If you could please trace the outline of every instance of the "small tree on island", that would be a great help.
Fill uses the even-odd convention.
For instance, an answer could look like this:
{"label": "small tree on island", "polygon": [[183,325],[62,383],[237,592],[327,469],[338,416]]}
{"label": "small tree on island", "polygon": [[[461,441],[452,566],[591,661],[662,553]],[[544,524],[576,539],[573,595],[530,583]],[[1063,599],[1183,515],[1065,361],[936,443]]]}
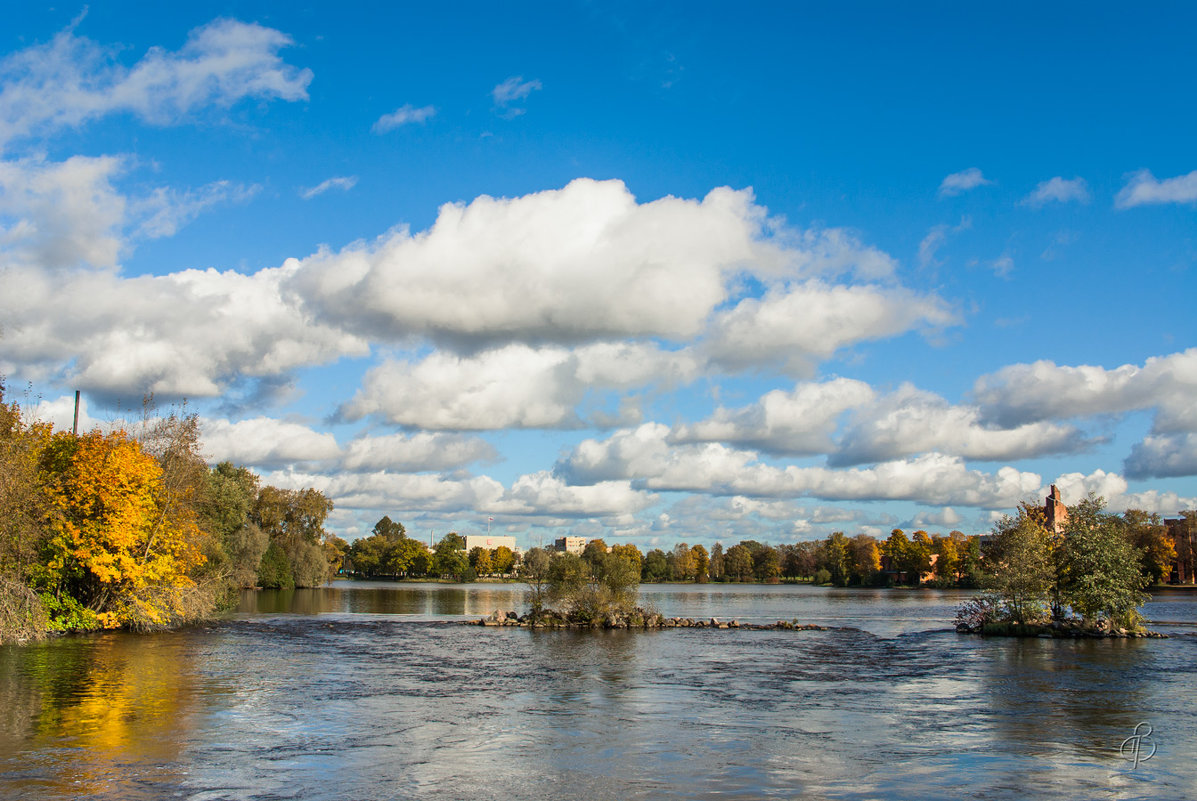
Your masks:
{"label": "small tree on island", "polygon": [[1134,546],[1127,518],[1104,512],[1104,500],[1092,494],[1069,510],[1067,522],[1059,534],[1049,529],[1042,509],[1023,503],[1015,517],[1006,516],[993,528],[994,542],[984,555],[984,585],[992,594],[967,603],[958,610],[957,621],[960,630],[992,630],[991,624],[1025,626],[1067,622],[1070,611],[1073,621],[1091,630],[1112,627],[1140,629],[1143,619],[1137,609],[1149,598],[1141,592],[1149,580],[1142,568],[1143,552]]}
{"label": "small tree on island", "polygon": [[552,609],[568,622],[595,625],[608,624],[633,612],[638,596],[640,569],[636,559],[625,553],[598,553],[596,548],[583,558],[571,553],[551,554],[535,547],[524,556],[523,574],[528,587],[529,615],[535,623],[543,618],[547,609]]}
{"label": "small tree on island", "polygon": [[1091,494],[1084,501],[1070,509],[1063,539],[1058,549],[1058,559],[1061,598],[1089,625],[1108,625],[1127,628],[1138,628],[1144,620],[1137,609],[1149,599],[1142,591],[1149,581],[1140,569],[1142,554],[1130,541],[1124,518],[1103,512],[1104,500]]}

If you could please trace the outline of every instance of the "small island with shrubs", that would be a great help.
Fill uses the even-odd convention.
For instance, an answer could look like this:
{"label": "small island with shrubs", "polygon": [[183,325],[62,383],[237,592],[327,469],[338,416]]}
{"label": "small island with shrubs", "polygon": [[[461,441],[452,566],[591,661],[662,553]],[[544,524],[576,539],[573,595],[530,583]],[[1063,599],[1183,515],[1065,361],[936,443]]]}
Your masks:
{"label": "small island with shrubs", "polygon": [[1023,504],[1014,516],[1005,516],[996,526],[984,550],[986,566],[983,579],[986,593],[960,606],[955,619],[957,632],[993,636],[1072,638],[1125,638],[1166,636],[1146,630],[1140,608],[1149,598],[1143,591],[1151,579],[1141,568],[1144,554],[1135,546],[1133,516],[1106,513],[1103,500],[1091,494],[1075,506],[1065,508],[1054,485],[1044,507]]}

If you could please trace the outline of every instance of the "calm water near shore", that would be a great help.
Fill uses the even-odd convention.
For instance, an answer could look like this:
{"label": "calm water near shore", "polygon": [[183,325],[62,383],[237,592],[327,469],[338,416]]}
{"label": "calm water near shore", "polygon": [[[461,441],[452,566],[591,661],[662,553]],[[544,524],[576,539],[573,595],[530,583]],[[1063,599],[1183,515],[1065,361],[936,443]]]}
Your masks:
{"label": "calm water near shore", "polygon": [[[149,636],[103,634],[0,649],[0,798],[380,799],[739,798],[1197,798],[1197,595],[1159,595],[1144,611],[1169,640],[1069,641],[993,639],[956,635],[950,628],[954,607],[970,593],[834,590],[801,586],[648,585],[641,598],[669,615],[765,622],[782,619],[848,628],[829,632],[682,630],[651,632],[550,632],[452,625],[452,621],[523,606],[520,585],[340,583],[331,588],[289,593],[247,593],[231,618],[195,629]],[[1140,755],[1154,754],[1136,766],[1119,747],[1146,724]]]}

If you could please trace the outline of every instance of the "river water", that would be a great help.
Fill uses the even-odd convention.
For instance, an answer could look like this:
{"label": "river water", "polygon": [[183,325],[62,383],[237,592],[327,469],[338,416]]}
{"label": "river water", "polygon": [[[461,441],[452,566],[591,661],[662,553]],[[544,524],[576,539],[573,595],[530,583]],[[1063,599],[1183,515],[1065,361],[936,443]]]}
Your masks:
{"label": "river water", "polygon": [[843,627],[829,632],[679,629],[650,632],[553,632],[460,626],[456,621],[522,605],[522,589],[515,585],[341,584],[320,590],[246,594],[237,613],[219,622],[178,632],[143,636],[115,633],[0,648],[0,799],[502,799],[813,798],[846,799],[1197,798],[1197,595],[1160,595],[1144,609],[1168,640],[1073,641],[993,639],[957,635],[951,629],[952,610],[969,594],[949,591],[853,591],[782,585],[645,586],[641,598],[666,614],[766,622],[781,619]]}

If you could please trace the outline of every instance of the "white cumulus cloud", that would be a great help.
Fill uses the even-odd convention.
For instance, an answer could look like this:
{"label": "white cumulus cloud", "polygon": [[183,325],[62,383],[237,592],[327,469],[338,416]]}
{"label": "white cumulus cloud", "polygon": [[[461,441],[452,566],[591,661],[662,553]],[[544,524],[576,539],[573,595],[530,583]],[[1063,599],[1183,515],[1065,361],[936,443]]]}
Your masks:
{"label": "white cumulus cloud", "polygon": [[633,343],[597,343],[572,350],[560,347],[537,348],[516,344],[465,357],[441,349],[416,362],[391,360],[369,371],[360,390],[342,411],[351,420],[373,415],[399,425],[442,430],[479,430],[509,428],[572,428],[584,424],[577,409],[590,390],[627,390],[654,383],[692,380],[698,368],[691,357]]}
{"label": "white cumulus cloud", "polygon": [[305,425],[267,417],[256,417],[235,422],[229,420],[205,418],[201,419],[202,443],[210,462],[230,461],[234,464],[258,467],[275,467],[292,463],[333,460],[342,454],[332,433],[317,432]]}
{"label": "white cumulus cloud", "polygon": [[62,380],[82,389],[136,402],[145,391],[168,397],[219,397],[238,379],[281,376],[300,366],[319,364],[347,355],[365,356],[367,342],[309,319],[282,289],[289,268],[266,269],[250,275],[212,270],[188,270],[164,276],[123,277],[110,272],[77,271],[67,275],[15,268],[4,272],[4,281],[12,290],[0,294],[0,318],[5,321],[4,337],[0,341],[0,372],[19,372],[36,380]]}
{"label": "white cumulus cloud", "polygon": [[809,375],[818,361],[830,356],[842,348],[865,341],[886,338],[917,328],[930,329],[956,324],[957,317],[944,301],[934,295],[921,295],[905,289],[870,285],[831,285],[817,280],[769,289],[761,298],[745,298],[733,308],[719,313],[713,321],[709,337],[702,345],[702,351],[712,362],[735,371],[756,365],[773,364],[793,375]]}
{"label": "white cumulus cloud", "polygon": [[897,390],[857,410],[850,425],[829,460],[832,465],[848,465],[892,460],[920,453],[938,452],[977,461],[1009,461],[1053,454],[1078,452],[1090,444],[1074,426],[1039,421],[1003,428],[981,423],[980,408],[973,406],[952,405],[938,395],[905,384]]}
{"label": "white cumulus cloud", "polygon": [[832,437],[838,427],[841,416],[847,411],[868,404],[874,397],[874,392],[868,384],[854,379],[838,378],[823,382],[798,384],[792,391],[772,390],[751,405],[738,409],[721,408],[705,421],[677,426],[670,437],[675,443],[720,442],[764,450],[768,452],[795,455],[826,453],[834,448]]}
{"label": "white cumulus cloud", "polygon": [[344,469],[356,471],[372,471],[415,472],[452,470],[479,461],[493,461],[499,457],[495,448],[480,438],[450,434],[419,432],[419,433],[361,437],[348,442],[341,465]]}

